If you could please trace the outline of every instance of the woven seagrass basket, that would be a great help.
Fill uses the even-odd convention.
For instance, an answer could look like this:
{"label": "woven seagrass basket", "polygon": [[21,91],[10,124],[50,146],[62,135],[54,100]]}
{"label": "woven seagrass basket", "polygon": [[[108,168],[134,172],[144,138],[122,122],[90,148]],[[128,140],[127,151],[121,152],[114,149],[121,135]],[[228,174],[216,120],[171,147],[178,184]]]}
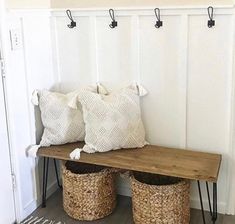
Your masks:
{"label": "woven seagrass basket", "polygon": [[134,172],[131,177],[132,196],[133,210],[133,216],[135,224],[189,224],[190,220],[190,198],[189,194],[190,190],[190,181],[184,180],[177,178],[151,174],[146,173]]}
{"label": "woven seagrass basket", "polygon": [[84,220],[88,221],[95,220],[105,217],[112,213],[116,205],[115,179],[115,175],[112,169],[105,168],[100,166],[84,164],[80,163],[72,162],[67,162],[62,165],[63,181],[63,201],[64,209],[69,216],[75,219],[80,220]]}

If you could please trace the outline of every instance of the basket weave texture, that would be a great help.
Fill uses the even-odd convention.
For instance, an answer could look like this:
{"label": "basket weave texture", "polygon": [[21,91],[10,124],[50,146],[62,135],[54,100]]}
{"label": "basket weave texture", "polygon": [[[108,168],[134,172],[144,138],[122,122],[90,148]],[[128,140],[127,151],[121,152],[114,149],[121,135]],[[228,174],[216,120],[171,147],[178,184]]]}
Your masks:
{"label": "basket weave texture", "polygon": [[190,220],[190,182],[186,180],[175,178],[143,173],[134,173],[131,177],[132,196],[133,210],[133,216],[135,224],[189,224]]}
{"label": "basket weave texture", "polygon": [[95,220],[102,218],[112,213],[116,205],[115,178],[115,174],[109,169],[103,167],[72,162],[68,162],[64,165],[62,165],[63,181],[63,201],[64,209],[69,216],[75,219],[88,221]]}

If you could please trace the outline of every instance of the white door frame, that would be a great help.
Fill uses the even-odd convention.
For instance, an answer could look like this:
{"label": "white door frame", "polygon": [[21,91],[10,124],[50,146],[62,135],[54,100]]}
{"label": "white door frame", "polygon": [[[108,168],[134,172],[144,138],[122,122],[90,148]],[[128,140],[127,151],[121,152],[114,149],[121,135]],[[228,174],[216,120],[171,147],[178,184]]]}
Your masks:
{"label": "white door frame", "polygon": [[5,2],[4,0],[0,0],[0,52],[0,69],[1,69],[0,73],[1,77],[0,78],[0,82],[2,82],[3,90],[4,104],[6,117],[7,135],[10,163],[12,179],[13,190],[14,208],[15,218],[14,216],[15,222],[17,224],[20,220],[20,212],[19,201],[18,192],[16,186],[16,180],[17,170],[14,164],[15,159],[13,151],[11,145],[10,137],[8,111],[7,98],[6,81],[5,79],[7,75],[6,66],[6,54],[7,50],[5,46],[7,45],[6,42],[6,36],[7,32],[6,25],[6,21],[5,17],[6,13]]}

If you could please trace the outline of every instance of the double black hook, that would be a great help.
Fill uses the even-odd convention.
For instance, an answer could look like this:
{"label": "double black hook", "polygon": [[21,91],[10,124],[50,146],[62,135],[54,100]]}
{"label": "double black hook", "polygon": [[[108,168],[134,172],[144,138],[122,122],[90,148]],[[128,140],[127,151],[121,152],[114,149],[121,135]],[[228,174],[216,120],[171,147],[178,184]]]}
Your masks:
{"label": "double black hook", "polygon": [[213,20],[214,14],[214,10],[212,6],[209,6],[207,9],[209,18],[208,23],[208,27],[211,28],[214,26],[215,26],[215,20]]}
{"label": "double black hook", "polygon": [[66,10],[66,13],[71,22],[71,23],[67,25],[69,28],[73,28],[76,27],[76,23],[73,19],[72,15],[71,10]]}
{"label": "double black hook", "polygon": [[112,20],[111,24],[108,26],[113,29],[114,28],[118,26],[118,23],[115,19],[114,10],[113,9],[109,9],[109,14]]}
{"label": "double black hook", "polygon": [[159,27],[163,26],[163,21],[161,21],[160,13],[160,9],[158,8],[156,8],[154,9],[155,15],[157,19],[155,26],[157,28],[161,28]]}

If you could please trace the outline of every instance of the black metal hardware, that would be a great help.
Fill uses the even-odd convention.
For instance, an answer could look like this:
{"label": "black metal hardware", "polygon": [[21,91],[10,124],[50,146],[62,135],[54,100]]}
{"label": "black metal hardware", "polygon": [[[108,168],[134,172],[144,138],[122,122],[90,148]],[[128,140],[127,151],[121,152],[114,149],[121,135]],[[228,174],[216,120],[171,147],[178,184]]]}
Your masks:
{"label": "black metal hardware", "polygon": [[[213,224],[215,224],[217,220],[218,215],[216,214],[218,214],[217,209],[217,183],[213,183],[213,206],[211,206],[211,202],[209,189],[208,182],[206,182],[206,187],[208,199],[209,206],[211,219]],[[204,211],[202,197],[200,183],[201,182],[197,181],[198,185],[199,196],[200,200],[202,215],[203,220],[203,224],[206,224],[205,216]],[[212,209],[213,207],[213,211]]]}
{"label": "black metal hardware", "polygon": [[214,12],[214,8],[211,6],[210,5],[207,9],[209,18],[208,23],[208,27],[211,28],[214,26],[215,26],[215,20],[213,20]]}
{"label": "black metal hardware", "polygon": [[113,29],[114,28],[118,26],[118,22],[115,20],[114,11],[113,9],[109,9],[109,14],[112,20],[111,24],[108,26]]}
{"label": "black metal hardware", "polygon": [[199,196],[200,200],[201,209],[202,213],[203,223],[206,224],[205,220],[205,216],[203,204],[201,191],[200,182],[201,181],[197,181],[198,185]]}
{"label": "black metal hardware", "polygon": [[69,28],[73,28],[76,27],[76,23],[73,19],[72,15],[71,10],[67,9],[69,10],[66,10],[66,13],[71,22],[71,23],[67,25]]}
{"label": "black metal hardware", "polygon": [[[42,208],[45,208],[46,207],[46,203],[47,187],[48,179],[49,163],[49,159],[48,157],[44,157],[43,168],[43,179],[42,196]],[[57,168],[56,159],[52,159],[54,160],[55,173],[56,173],[57,184],[59,188],[62,188],[62,186],[59,181],[59,177]]]}
{"label": "black metal hardware", "polygon": [[213,207],[212,220],[213,224],[215,224],[217,219],[217,213],[218,215],[217,208],[217,183],[213,183]]}
{"label": "black metal hardware", "polygon": [[53,159],[54,163],[55,172],[56,174],[57,184],[59,188],[62,188],[62,185],[60,184],[58,172],[57,166],[56,159]]}
{"label": "black metal hardware", "polygon": [[42,208],[45,208],[46,206],[46,199],[47,187],[48,175],[49,159],[49,158],[44,157],[43,170],[43,182],[42,197]]}
{"label": "black metal hardware", "polygon": [[209,207],[211,217],[212,215],[212,213],[211,202],[209,189],[208,182],[206,182],[206,186],[208,199]]}
{"label": "black metal hardware", "polygon": [[155,26],[157,28],[161,28],[159,27],[163,26],[163,21],[161,21],[160,14],[160,9],[158,8],[156,8],[154,9],[155,15],[157,19]]}

